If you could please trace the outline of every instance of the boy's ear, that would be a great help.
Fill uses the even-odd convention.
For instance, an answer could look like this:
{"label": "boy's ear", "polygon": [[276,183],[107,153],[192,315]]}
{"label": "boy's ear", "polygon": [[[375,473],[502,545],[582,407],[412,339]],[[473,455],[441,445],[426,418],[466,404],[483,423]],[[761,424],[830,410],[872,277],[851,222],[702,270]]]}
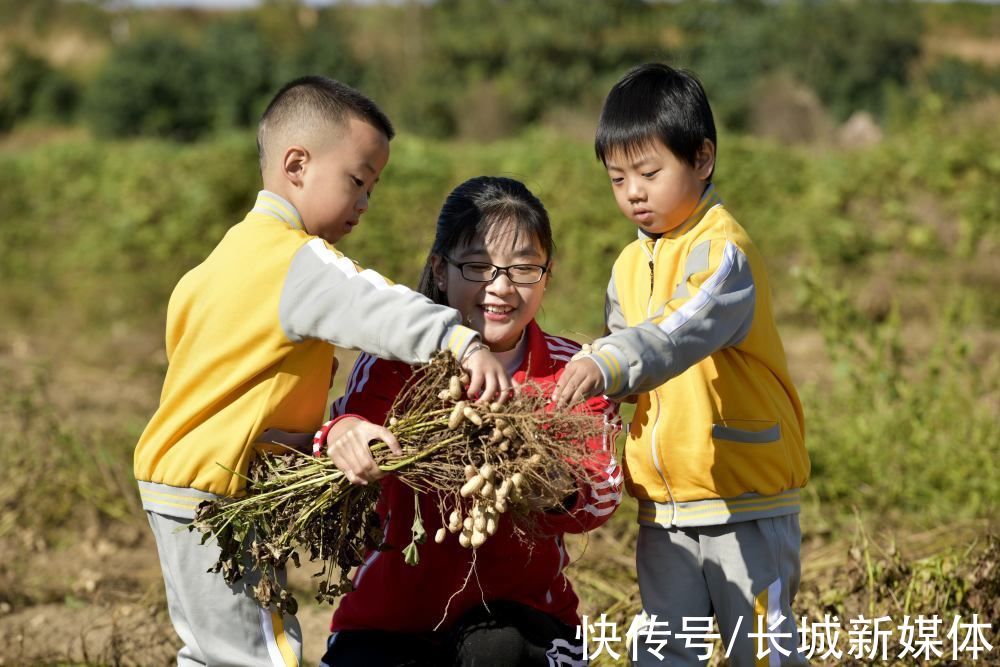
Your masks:
{"label": "boy's ear", "polygon": [[293,184],[297,186],[301,186],[304,173],[310,156],[308,150],[301,146],[296,145],[287,148],[283,154],[282,171],[283,175]]}
{"label": "boy's ear", "polygon": [[708,181],[711,177],[714,171],[716,150],[713,142],[705,138],[695,157],[695,170],[697,175],[701,180]]}

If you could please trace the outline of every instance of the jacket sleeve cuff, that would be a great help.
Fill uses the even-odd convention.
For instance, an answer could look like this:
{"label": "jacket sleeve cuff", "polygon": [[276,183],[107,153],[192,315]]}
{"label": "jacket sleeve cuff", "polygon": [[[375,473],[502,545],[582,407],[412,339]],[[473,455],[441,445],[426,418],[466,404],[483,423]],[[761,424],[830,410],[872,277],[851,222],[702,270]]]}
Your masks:
{"label": "jacket sleeve cuff", "polygon": [[450,351],[456,359],[460,361],[469,345],[480,338],[479,333],[469,328],[462,325],[454,325],[445,332],[440,349],[446,349]]}
{"label": "jacket sleeve cuff", "polygon": [[620,393],[625,389],[627,382],[628,361],[622,351],[611,345],[604,345],[585,358],[589,359],[595,363],[601,371],[604,381],[604,393],[609,396],[614,396]]}

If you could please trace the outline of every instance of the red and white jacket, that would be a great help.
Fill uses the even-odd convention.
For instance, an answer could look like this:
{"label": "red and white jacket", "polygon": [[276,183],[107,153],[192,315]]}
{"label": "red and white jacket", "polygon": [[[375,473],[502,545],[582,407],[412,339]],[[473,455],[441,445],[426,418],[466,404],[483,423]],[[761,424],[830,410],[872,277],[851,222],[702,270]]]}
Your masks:
{"label": "red and white jacket", "polygon": [[[603,397],[594,397],[580,408],[605,417],[606,434],[587,443],[594,454],[585,463],[590,481],[577,495],[576,506],[564,512],[547,513],[541,525],[543,534],[526,543],[513,534],[510,517],[503,515],[497,533],[475,551],[475,571],[469,576],[474,551],[462,547],[451,533],[441,545],[431,539],[441,525],[440,515],[431,497],[421,496],[421,512],[428,540],[419,547],[419,566],[406,565],[401,551],[411,540],[414,505],[412,490],[393,476],[384,477],[378,509],[389,550],[369,552],[353,578],[355,590],[342,598],[332,620],[331,630],[376,630],[399,632],[430,632],[439,626],[445,630],[467,611],[485,601],[503,599],[518,602],[552,615],[568,625],[579,625],[578,599],[563,571],[569,559],[563,544],[563,534],[588,532],[606,522],[621,500],[622,472],[614,457],[613,445],[617,424],[617,406]],[[407,364],[360,355],[347,384],[347,393],[332,405],[333,418],[352,414],[376,423],[383,423],[395,398],[413,371]],[[581,348],[571,340],[544,333],[533,320],[526,329],[527,347],[524,361],[511,378],[518,382],[532,381],[550,393],[571,356]]]}

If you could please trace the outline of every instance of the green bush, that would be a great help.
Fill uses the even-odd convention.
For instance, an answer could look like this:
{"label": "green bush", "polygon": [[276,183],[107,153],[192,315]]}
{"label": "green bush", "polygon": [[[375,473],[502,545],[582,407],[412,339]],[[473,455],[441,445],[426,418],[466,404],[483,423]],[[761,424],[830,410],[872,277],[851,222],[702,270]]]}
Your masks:
{"label": "green bush", "polygon": [[860,108],[880,113],[884,107],[887,87],[908,85],[911,68],[920,54],[920,41],[923,31],[919,10],[912,2],[891,0],[858,3],[801,1],[777,4],[758,0],[722,4],[708,12],[700,2],[682,2],[673,17],[685,38],[676,56],[676,61],[696,71],[706,86],[716,114],[724,125],[736,129],[745,128],[757,81],[769,75],[786,73],[815,91],[826,106],[841,120]]}
{"label": "green bush", "polygon": [[149,33],[119,47],[110,54],[88,92],[87,118],[99,136],[110,137],[152,136],[185,140],[196,139],[208,133],[254,127],[272,96],[286,81],[308,74],[322,74],[357,85],[363,72],[347,47],[339,28],[329,16],[290,45],[275,46],[261,27],[259,18],[249,13],[242,13],[207,24],[194,45],[166,33]]}
{"label": "green bush", "polygon": [[205,78],[205,60],[200,52],[179,39],[165,33],[142,36],[114,50],[87,92],[86,114],[91,126],[98,135],[106,137],[124,137],[146,135],[188,140],[196,138],[210,129],[214,111]]}
{"label": "green bush", "polygon": [[983,97],[992,94],[1000,93],[1000,67],[991,67],[981,63],[967,61],[952,57],[945,57],[931,66],[926,74],[927,84],[930,89],[953,103],[966,101]]}
{"label": "green bush", "polygon": [[212,114],[211,126],[221,130],[250,127],[256,123],[274,91],[276,60],[274,51],[256,28],[256,24],[250,16],[237,15],[234,19],[223,20],[209,25],[200,46],[204,67],[202,75],[207,96],[206,101]]}
{"label": "green bush", "polygon": [[293,48],[287,49],[280,54],[280,61],[276,76],[272,83],[272,95],[284,82],[308,74],[316,74],[330,77],[365,90],[365,69],[354,55],[349,44],[346,32],[333,14],[326,12],[321,14],[317,26],[307,32],[303,39]]}
{"label": "green bush", "polygon": [[782,58],[788,68],[798,79],[814,88],[836,117],[844,119],[860,108],[880,114],[884,106],[886,90],[893,86],[906,86],[909,82],[911,69],[921,52],[920,41],[924,31],[919,8],[908,0],[871,0],[863,3],[852,4],[840,2],[802,2],[794,4],[781,34]]}
{"label": "green bush", "polygon": [[[617,0],[613,2],[579,3],[572,0],[514,1],[445,0],[428,7],[428,22],[432,37],[423,60],[417,64],[416,80],[422,84],[413,91],[423,115],[411,113],[406,117],[433,124],[431,129],[446,133],[457,132],[480,139],[507,135],[516,129],[537,121],[554,108],[571,108],[583,103],[593,106],[607,91],[594,84],[623,73],[627,67],[650,57],[649,43],[654,37],[647,5],[637,0]],[[444,118],[427,118],[444,113]]]}
{"label": "green bush", "polygon": [[78,100],[78,91],[75,85],[65,74],[49,65],[47,61],[22,48],[15,48],[9,56],[9,61],[0,81],[0,129],[5,130],[30,117],[60,122],[70,120],[75,113]]}

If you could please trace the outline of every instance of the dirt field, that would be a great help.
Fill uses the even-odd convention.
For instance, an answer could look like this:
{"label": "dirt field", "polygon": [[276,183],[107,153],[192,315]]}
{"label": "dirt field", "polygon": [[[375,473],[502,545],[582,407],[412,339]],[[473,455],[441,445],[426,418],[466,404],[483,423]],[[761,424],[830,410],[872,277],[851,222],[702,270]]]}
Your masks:
{"label": "dirt field", "polygon": [[[122,520],[111,520],[94,510],[85,511],[70,525],[52,531],[44,516],[28,517],[14,492],[22,482],[7,471],[8,486],[0,495],[0,608],[0,665],[76,664],[101,665],[171,665],[178,646],[166,613],[164,590],[152,537],[137,506]],[[96,430],[107,420],[137,419],[136,415],[152,413],[161,379],[159,342],[153,334],[123,331],[118,332],[117,347],[127,351],[116,374],[88,359],[85,353],[63,356],[71,362],[48,370],[49,395],[57,414],[73,415],[75,429]],[[853,541],[841,531],[831,535],[819,521],[810,521],[807,513],[804,532],[802,610],[814,614],[837,604],[854,611],[864,610],[865,580],[851,557]],[[571,554],[582,558],[570,572],[588,614],[599,613],[635,593],[631,583],[633,535],[627,520],[570,543]],[[319,568],[307,564],[290,575],[301,605],[299,616],[305,635],[305,665],[315,665],[323,653],[332,608],[312,602],[310,575]],[[883,545],[892,541],[912,559],[923,558],[949,546],[965,544],[990,531],[985,521],[921,534],[877,535]],[[61,344],[55,334],[45,345],[32,344],[27,337],[1,336],[0,370],[9,379],[39,364],[49,346]],[[787,346],[792,367],[798,369],[800,382],[823,375],[822,340],[813,332],[788,335]],[[134,496],[125,449],[119,462],[108,472]],[[354,358],[345,354],[339,375],[341,383]],[[1000,579],[995,563],[985,576]]]}

